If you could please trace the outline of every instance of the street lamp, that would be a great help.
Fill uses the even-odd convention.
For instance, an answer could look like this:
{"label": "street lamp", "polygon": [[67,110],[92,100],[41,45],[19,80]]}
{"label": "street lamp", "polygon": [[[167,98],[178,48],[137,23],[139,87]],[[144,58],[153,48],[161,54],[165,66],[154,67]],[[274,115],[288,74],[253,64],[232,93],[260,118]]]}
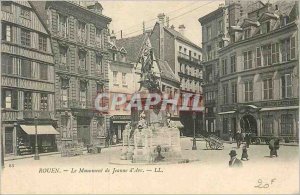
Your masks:
{"label": "street lamp", "polygon": [[39,160],[40,159],[38,151],[38,146],[37,131],[37,117],[36,115],[34,119],[35,129],[35,151],[34,160]]}
{"label": "street lamp", "polygon": [[196,142],[195,131],[196,117],[196,112],[193,112],[192,117],[194,121],[194,132],[193,143],[192,150],[197,150]]}

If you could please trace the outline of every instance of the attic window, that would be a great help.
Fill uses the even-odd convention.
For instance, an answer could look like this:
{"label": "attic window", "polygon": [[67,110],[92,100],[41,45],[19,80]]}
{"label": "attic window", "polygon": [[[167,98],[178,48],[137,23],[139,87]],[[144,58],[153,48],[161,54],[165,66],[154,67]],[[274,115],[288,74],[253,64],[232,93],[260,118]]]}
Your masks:
{"label": "attic window", "polygon": [[261,33],[263,34],[271,32],[270,31],[270,21],[268,21],[264,22],[261,26]]}
{"label": "attic window", "polygon": [[287,16],[285,16],[281,18],[281,26],[286,26],[289,22],[289,17]]}

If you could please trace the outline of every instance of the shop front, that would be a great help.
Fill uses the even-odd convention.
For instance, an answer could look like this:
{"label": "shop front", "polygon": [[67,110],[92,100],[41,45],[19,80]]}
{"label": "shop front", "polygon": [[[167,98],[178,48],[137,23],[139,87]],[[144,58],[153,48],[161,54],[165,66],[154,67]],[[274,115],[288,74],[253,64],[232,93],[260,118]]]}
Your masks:
{"label": "shop front", "polygon": [[122,142],[122,138],[123,132],[126,126],[130,121],[131,123],[131,116],[129,115],[115,115],[111,117],[111,143],[114,144],[120,143]]}

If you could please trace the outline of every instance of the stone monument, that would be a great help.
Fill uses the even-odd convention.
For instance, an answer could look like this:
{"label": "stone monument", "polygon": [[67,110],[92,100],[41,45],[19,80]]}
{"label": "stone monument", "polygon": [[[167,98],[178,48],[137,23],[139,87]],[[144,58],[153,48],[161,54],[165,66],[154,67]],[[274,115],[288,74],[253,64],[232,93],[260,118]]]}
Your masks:
{"label": "stone monument", "polygon": [[[178,128],[173,125],[169,115],[166,110],[161,110],[160,103],[149,109],[140,111],[132,110],[131,115],[138,115],[139,117],[138,121],[134,121],[126,126],[123,135],[123,147],[121,159],[128,160],[132,160],[132,163],[153,163],[163,161],[171,162],[172,161],[177,162],[181,160],[180,132]],[[149,93],[153,93],[162,94],[159,79],[153,71],[153,53],[152,49],[149,45],[145,44],[140,58],[142,66],[141,73],[140,88],[138,92],[141,97],[141,104],[143,106]]]}

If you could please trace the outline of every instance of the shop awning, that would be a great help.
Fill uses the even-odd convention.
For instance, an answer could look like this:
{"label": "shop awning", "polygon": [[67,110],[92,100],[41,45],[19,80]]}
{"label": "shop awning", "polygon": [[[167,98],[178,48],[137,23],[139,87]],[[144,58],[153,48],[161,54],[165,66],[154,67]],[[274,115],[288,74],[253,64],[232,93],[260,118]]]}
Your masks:
{"label": "shop awning", "polygon": [[[55,135],[60,133],[54,129],[56,128],[52,127],[54,126],[49,125],[37,125],[37,134],[40,135],[44,135],[46,134],[51,135]],[[20,125],[23,130],[29,135],[35,135],[35,126],[33,125]]]}
{"label": "shop awning", "polygon": [[232,114],[236,112],[237,111],[226,111],[228,112],[223,112],[217,113],[220,115],[228,114]]}
{"label": "shop awning", "polygon": [[126,120],[115,120],[114,119],[113,124],[126,124],[132,121]]}
{"label": "shop awning", "polygon": [[267,108],[263,108],[259,111],[269,111],[282,110],[297,109],[299,109],[299,106],[289,106],[285,107],[273,107]]}

